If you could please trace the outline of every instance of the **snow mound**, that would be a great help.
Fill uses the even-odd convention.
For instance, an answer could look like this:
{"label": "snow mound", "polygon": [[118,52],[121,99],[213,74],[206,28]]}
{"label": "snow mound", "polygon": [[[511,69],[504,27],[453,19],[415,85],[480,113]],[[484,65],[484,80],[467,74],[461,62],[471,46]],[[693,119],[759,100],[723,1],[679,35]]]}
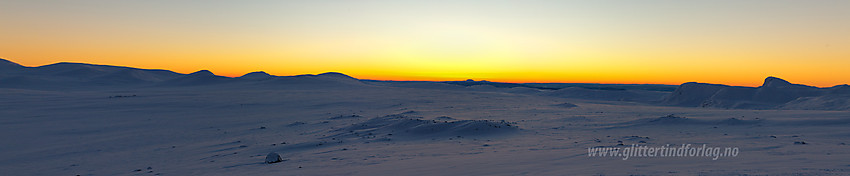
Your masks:
{"label": "snow mound", "polygon": [[514,88],[510,88],[505,92],[511,93],[528,94],[535,94],[541,92],[541,90],[536,88],[522,87],[512,87]]}
{"label": "snow mound", "polygon": [[567,108],[572,108],[577,107],[579,106],[571,103],[561,103],[559,104],[552,105],[556,107]]}
{"label": "snow mound", "polygon": [[724,125],[750,125],[757,124],[762,122],[762,120],[744,120],[736,118],[729,118],[722,120],[718,121],[715,123],[713,124]]}
{"label": "snow mound", "polygon": [[416,117],[410,117],[402,115],[389,115],[386,116],[374,118],[339,129],[343,133],[337,136],[356,136],[369,138],[370,134],[372,138],[379,137],[389,138],[392,137],[434,137],[481,136],[510,133],[520,129],[513,123],[503,121],[481,120],[450,120],[451,118],[439,118],[442,120],[426,120]]}
{"label": "snow mound", "polygon": [[709,99],[720,90],[731,86],[715,84],[698,83],[694,82],[689,82],[681,85],[666,99],[664,101],[665,104],[677,105],[688,106],[699,106],[704,102]]}
{"label": "snow mound", "polygon": [[475,91],[498,91],[502,89],[497,87],[496,87],[492,85],[482,84],[480,85],[475,85],[467,86],[466,89],[467,89]]}
{"label": "snow mound", "polygon": [[439,120],[446,121],[453,120],[451,121],[456,120],[457,120],[457,119],[447,116],[440,116],[435,118],[434,119],[434,120],[438,120],[439,122]]}
{"label": "snow mound", "polygon": [[814,97],[802,97],[792,101],[780,106],[780,109],[785,109],[808,110],[832,110],[845,111],[850,110],[850,95],[844,94],[839,94],[835,95]]}
{"label": "snow mound", "polygon": [[272,152],[268,154],[265,159],[265,163],[269,164],[281,162],[282,160],[281,156],[278,154],[274,152]]}
{"label": "snow mound", "polygon": [[308,124],[305,122],[296,121],[296,122],[291,123],[285,126],[289,127],[293,127]]}
{"label": "snow mound", "polygon": [[674,114],[670,114],[670,115],[665,116],[652,119],[637,120],[639,121],[643,121],[646,123],[659,123],[663,124],[680,123],[692,123],[697,122],[697,121],[693,119],[689,119],[684,117],[676,116]]}
{"label": "snow mound", "polygon": [[351,115],[340,115],[329,118],[333,120],[340,119],[354,119],[363,117],[361,115],[353,114]]}

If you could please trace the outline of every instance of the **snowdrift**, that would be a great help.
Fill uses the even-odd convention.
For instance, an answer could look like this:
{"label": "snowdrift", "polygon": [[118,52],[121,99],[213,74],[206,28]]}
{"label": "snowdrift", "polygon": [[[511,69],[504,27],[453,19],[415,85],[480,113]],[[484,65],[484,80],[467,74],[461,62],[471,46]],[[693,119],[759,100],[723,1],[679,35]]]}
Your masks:
{"label": "snowdrift", "polygon": [[626,122],[618,123],[613,123],[607,126],[614,128],[618,128],[640,126],[659,126],[682,125],[712,125],[716,126],[745,125],[754,125],[759,124],[764,122],[764,120],[746,120],[735,118],[730,118],[714,120],[694,119],[675,115],[671,114],[666,116],[654,118],[647,118],[630,121]]}
{"label": "snowdrift", "polygon": [[338,129],[339,134],[333,137],[354,138],[384,138],[388,139],[395,138],[414,138],[451,137],[484,136],[511,133],[516,131],[520,128],[513,123],[503,121],[481,120],[459,120],[449,117],[443,117],[433,120],[425,120],[420,118],[401,115],[390,115],[386,116],[373,118],[360,123],[356,123],[346,127]]}
{"label": "snowdrift", "polygon": [[544,95],[557,97],[583,99],[596,100],[619,101],[648,102],[659,102],[664,96],[668,94],[667,92],[650,91],[642,90],[616,90],[594,89],[578,87],[569,87],[544,93]]}

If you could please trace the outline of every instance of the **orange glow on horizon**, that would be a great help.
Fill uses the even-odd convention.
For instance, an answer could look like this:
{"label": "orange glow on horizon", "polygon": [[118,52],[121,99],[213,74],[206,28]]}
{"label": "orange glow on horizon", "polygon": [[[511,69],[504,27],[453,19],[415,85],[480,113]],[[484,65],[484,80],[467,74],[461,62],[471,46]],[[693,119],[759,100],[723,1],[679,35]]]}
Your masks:
{"label": "orange glow on horizon", "polygon": [[0,40],[0,57],[27,66],[37,66],[60,62],[74,62],[170,70],[183,74],[207,69],[218,75],[233,77],[260,70],[279,76],[340,72],[361,79],[388,80],[455,81],[468,79],[518,83],[543,82],[643,84],[680,84],[686,82],[698,82],[745,86],[760,86],[765,77],[776,76],[794,83],[825,87],[850,83],[850,47],[850,11],[846,11],[850,1],[797,2],[749,1],[743,2],[685,1],[672,3],[667,1],[568,1],[534,2],[513,1],[485,2],[476,1],[428,2],[399,0],[395,1],[345,1],[332,3],[311,1],[241,1],[208,3],[156,1],[62,1],[51,3],[28,1],[0,1]]}
{"label": "orange glow on horizon", "polygon": [[[202,70],[210,70],[217,75],[229,77],[238,77],[251,72],[258,71],[263,71],[276,76],[291,76],[307,74],[319,74],[329,72],[339,72],[360,79],[387,81],[463,81],[468,79],[472,79],[476,81],[484,81],[514,83],[588,83],[611,84],[655,84],[678,85],[687,82],[695,82],[755,87],[760,86],[763,79],[769,76],[773,76],[785,79],[793,83],[809,85],[820,87],[829,87],[846,83],[835,82],[835,80],[823,79],[812,81],[802,81],[795,79],[797,77],[785,77],[781,75],[770,75],[747,77],[753,79],[740,79],[716,78],[713,80],[708,78],[701,80],[692,78],[697,76],[682,75],[665,77],[654,77],[650,76],[642,77],[635,75],[628,77],[628,75],[582,75],[580,74],[568,75],[557,73],[530,72],[522,73],[471,73],[449,74],[433,73],[419,74],[388,72],[369,72],[369,70],[349,70],[345,71],[335,70],[296,72],[280,72],[272,70],[266,70],[249,68],[241,69],[193,68],[183,69],[173,69],[154,66],[150,67],[121,64],[97,63],[78,61],[61,61],[64,62],[69,62],[119,66],[147,69],[161,69],[174,71],[183,74],[187,74]],[[50,64],[30,64],[18,63],[29,67],[35,67]],[[631,78],[624,81],[617,76]],[[674,80],[665,82],[664,78]],[[15,62],[17,61],[7,58],[2,58]]]}

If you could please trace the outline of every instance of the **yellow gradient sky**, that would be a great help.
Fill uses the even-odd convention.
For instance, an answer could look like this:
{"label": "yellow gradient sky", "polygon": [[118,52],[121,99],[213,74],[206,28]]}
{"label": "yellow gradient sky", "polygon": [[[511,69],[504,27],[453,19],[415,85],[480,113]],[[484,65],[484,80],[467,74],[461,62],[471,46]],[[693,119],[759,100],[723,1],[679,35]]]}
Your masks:
{"label": "yellow gradient sky", "polygon": [[310,74],[334,71],[365,79],[400,80],[460,80],[469,79],[511,82],[557,82],[678,84],[691,81],[750,86],[757,86],[766,76],[777,76],[795,83],[824,86],[850,83],[850,1],[721,0],[701,1],[634,1],[630,0],[544,1],[531,0],[515,1],[496,0],[482,1],[450,0],[423,1],[391,0],[386,1],[350,0],[260,1],[256,0],[224,1],[152,0],[54,0],[0,0],[0,57],[28,66],[36,66],[65,61],[164,69],[185,73],[206,69],[219,75],[236,76],[260,70],[276,75]]}

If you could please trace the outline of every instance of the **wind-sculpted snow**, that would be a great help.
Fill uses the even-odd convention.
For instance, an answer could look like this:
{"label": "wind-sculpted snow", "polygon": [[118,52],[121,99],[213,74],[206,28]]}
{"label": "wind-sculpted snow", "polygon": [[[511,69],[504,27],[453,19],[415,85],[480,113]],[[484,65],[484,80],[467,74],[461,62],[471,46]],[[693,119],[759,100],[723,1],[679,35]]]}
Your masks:
{"label": "wind-sculpted snow", "polygon": [[381,117],[377,117],[336,130],[340,134],[332,135],[336,137],[359,138],[381,138],[385,139],[402,138],[414,139],[419,138],[446,137],[486,136],[500,134],[506,134],[518,131],[519,127],[514,123],[504,121],[482,120],[456,120],[450,117],[439,117],[444,120],[427,120],[420,118],[401,115],[388,115]]}
{"label": "wind-sculpted snow", "polygon": [[[315,139],[274,147],[271,151],[276,152],[296,152],[328,148],[338,148],[342,146],[349,146],[359,144],[404,142],[402,141],[415,142],[424,140],[431,141],[448,141],[469,139],[473,140],[482,139],[497,139],[507,135],[514,134],[521,130],[515,123],[503,121],[483,120],[459,120],[446,116],[441,116],[429,121],[419,117],[412,117],[399,114],[394,114],[369,119],[364,121],[360,115],[342,115],[329,118],[330,121],[322,121],[311,124],[309,128],[331,127],[329,130],[315,130],[307,134],[322,136]],[[307,123],[299,122],[286,126],[289,128],[296,128]],[[344,124],[352,121],[356,122],[334,127],[334,124]],[[342,147],[343,151],[348,149]]]}
{"label": "wind-sculpted snow", "polygon": [[604,89],[593,89],[578,87],[570,87],[543,93],[544,95],[557,97],[570,98],[594,100],[621,101],[646,102],[656,102],[661,100],[666,95],[670,92],[665,92],[641,90],[624,90],[616,89],[612,90]]}
{"label": "wind-sculpted snow", "polygon": [[644,118],[626,122],[607,124],[609,125],[602,125],[604,126],[616,128],[628,127],[641,126],[665,126],[688,125],[752,125],[759,124],[764,122],[764,120],[744,120],[736,118],[731,118],[711,120],[689,118],[670,114],[670,115],[654,118]]}
{"label": "wind-sculpted snow", "polygon": [[556,107],[567,108],[574,108],[579,106],[571,103],[559,103],[561,104],[552,105]]}

